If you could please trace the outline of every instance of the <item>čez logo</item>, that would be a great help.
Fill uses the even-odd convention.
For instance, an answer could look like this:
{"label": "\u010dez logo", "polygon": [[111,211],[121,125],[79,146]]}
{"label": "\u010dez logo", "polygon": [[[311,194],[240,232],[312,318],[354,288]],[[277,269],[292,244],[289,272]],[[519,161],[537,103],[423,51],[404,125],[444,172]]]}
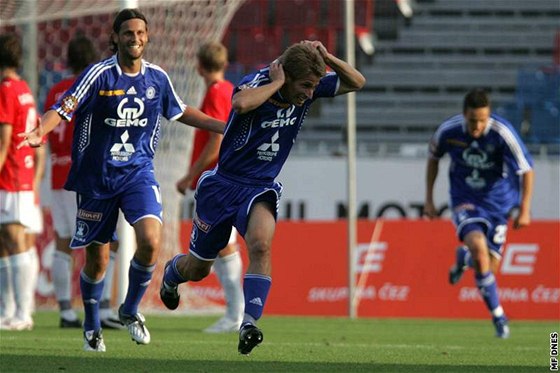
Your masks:
{"label": "\u010dez logo", "polygon": [[503,262],[501,268],[501,274],[522,275],[532,275],[534,271],[534,266],[536,262],[539,246],[536,244],[508,244],[503,257]]}

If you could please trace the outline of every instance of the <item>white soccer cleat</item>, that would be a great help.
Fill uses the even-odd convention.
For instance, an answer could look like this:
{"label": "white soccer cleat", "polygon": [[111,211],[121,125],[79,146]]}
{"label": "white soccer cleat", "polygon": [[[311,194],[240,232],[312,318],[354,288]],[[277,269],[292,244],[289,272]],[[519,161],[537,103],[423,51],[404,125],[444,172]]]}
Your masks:
{"label": "white soccer cleat", "polygon": [[84,351],[99,352],[105,352],[106,350],[101,330],[95,331],[91,330],[84,332],[84,343],[83,347]]}
{"label": "white soccer cleat", "polygon": [[241,324],[241,322],[236,321],[224,316],[215,323],[209,327],[203,330],[206,333],[223,333],[238,332]]}
{"label": "white soccer cleat", "polygon": [[34,323],[32,318],[28,317],[24,318],[14,317],[15,318],[4,319],[0,325],[0,330],[23,331],[27,330],[29,331],[33,329]]}
{"label": "white soccer cleat", "polygon": [[151,340],[150,334],[145,324],[145,318],[140,312],[135,315],[127,315],[122,312],[123,305],[121,305],[118,312],[121,323],[126,326],[133,341],[134,341],[138,344],[149,344]]}

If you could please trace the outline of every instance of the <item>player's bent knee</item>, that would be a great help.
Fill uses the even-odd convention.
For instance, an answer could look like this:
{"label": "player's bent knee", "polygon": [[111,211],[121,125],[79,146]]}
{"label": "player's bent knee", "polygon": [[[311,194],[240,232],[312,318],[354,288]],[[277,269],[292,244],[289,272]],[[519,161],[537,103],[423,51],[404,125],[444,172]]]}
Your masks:
{"label": "player's bent knee", "polygon": [[259,260],[270,257],[271,246],[266,242],[264,241],[257,241],[251,244],[250,244],[248,249],[251,260]]}

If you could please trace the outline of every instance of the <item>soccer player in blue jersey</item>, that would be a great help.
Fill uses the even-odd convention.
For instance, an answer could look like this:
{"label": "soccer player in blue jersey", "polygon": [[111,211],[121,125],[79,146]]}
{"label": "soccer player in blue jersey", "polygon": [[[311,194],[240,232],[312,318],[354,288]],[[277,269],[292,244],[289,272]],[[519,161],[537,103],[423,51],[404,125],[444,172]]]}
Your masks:
{"label": "soccer player in blue jersey", "polygon": [[[366,79],[355,68],[328,52],[320,41],[305,41],[291,46],[276,60],[268,66],[244,77],[234,91],[232,99],[232,108],[221,145],[217,167],[201,176],[195,193],[196,209],[188,254],[176,256],[167,263],[160,291],[161,299],[169,309],[176,309],[179,303],[178,284],[190,281],[199,281],[208,275],[218,252],[227,244],[233,225],[246,242],[250,261],[243,283],[245,303],[244,317],[240,328],[238,351],[246,355],[263,340],[263,334],[255,324],[262,315],[271,284],[271,246],[276,224],[277,210],[283,186],[275,180],[287,158],[311,104],[318,98],[335,96],[362,89]],[[331,68],[332,72],[326,73],[326,66]]]}
{"label": "soccer player in blue jersey", "polygon": [[465,245],[458,248],[456,254],[456,262],[450,271],[449,280],[451,284],[458,283],[465,269],[470,266],[474,268],[475,280],[484,301],[491,314],[497,337],[508,338],[510,333],[508,321],[500,304],[497,285],[494,275],[498,269],[503,245],[506,239],[508,217],[511,210],[518,207],[519,211],[514,220],[514,229],[530,225],[530,209],[533,187],[533,162],[525,146],[509,122],[491,113],[490,100],[488,95],[484,90],[476,89],[469,92],[464,98],[463,113],[449,118],[438,127],[430,142],[430,156],[427,163],[426,180],[426,197],[424,209],[425,215],[430,218],[438,217],[433,198],[433,189],[438,173],[439,161],[445,153],[449,154],[451,161],[449,173],[450,185],[450,200],[453,218],[458,237]]}
{"label": "soccer player in blue jersey", "polygon": [[129,284],[126,297],[119,309],[119,319],[126,325],[133,340],[140,344],[149,344],[150,336],[143,315],[138,312],[138,306],[151,280],[160,247],[162,210],[159,186],[154,176],[153,159],[159,138],[161,117],[220,133],[224,130],[224,123],[207,116],[194,107],[186,106],[177,95],[166,72],[159,67],[143,60],[143,54],[148,42],[148,25],[145,16],[137,9],[125,9],[118,13],[114,21],[111,38],[116,55],[87,67],[54,106],[43,115],[41,125],[31,132],[20,134],[23,140],[19,145],[40,146],[42,137],[54,129],[62,119],[69,121],[75,116],[74,137],[72,147],[72,164],[65,188],[76,192],[78,207],[75,232],[70,247],[86,247],[86,262],[81,272],[80,283],[85,312],[84,329],[84,350],[89,351],[105,351],[99,315],[99,302],[103,292],[104,277],[109,260],[110,248],[109,243],[113,240],[119,208],[123,212],[126,219],[134,228],[137,240],[137,249],[131,262],[129,273]]}

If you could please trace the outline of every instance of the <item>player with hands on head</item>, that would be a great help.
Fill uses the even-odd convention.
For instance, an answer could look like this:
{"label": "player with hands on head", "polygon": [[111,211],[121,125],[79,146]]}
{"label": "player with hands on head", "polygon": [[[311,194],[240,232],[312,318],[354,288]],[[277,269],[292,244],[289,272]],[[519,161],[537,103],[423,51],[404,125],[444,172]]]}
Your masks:
{"label": "player with hands on head", "polygon": [[449,282],[454,285],[460,280],[467,267],[474,267],[475,281],[486,305],[491,314],[497,337],[508,338],[510,334],[508,320],[500,303],[495,275],[498,269],[502,251],[506,238],[508,217],[512,209],[519,207],[519,212],[514,221],[514,229],[530,225],[530,207],[533,190],[533,161],[527,149],[509,122],[491,112],[490,98],[486,92],[480,89],[473,89],[465,95],[463,106],[463,113],[449,118],[438,127],[431,140],[426,172],[426,196],[423,213],[430,219],[437,217],[433,194],[434,185],[438,174],[440,160],[447,152],[451,159],[449,173],[451,210],[458,237],[464,245],[456,249],[456,261],[449,271]]}
{"label": "player with hands on head", "polygon": [[139,304],[151,280],[159,252],[161,239],[162,209],[159,187],[154,175],[153,160],[159,137],[161,117],[219,133],[223,133],[224,123],[206,115],[195,108],[185,105],[177,95],[166,72],[158,66],[143,60],[143,55],[148,43],[148,21],[139,9],[123,9],[115,16],[111,37],[115,55],[87,67],[56,104],[42,116],[42,124],[35,129],[19,135],[22,139],[20,146],[40,146],[43,136],[49,133],[63,120],[69,121],[75,116],[72,149],[72,164],[64,189],[77,192],[77,209],[76,228],[70,248],[86,247],[86,260],[80,276],[80,285],[85,314],[84,325],[84,351],[105,351],[99,314],[99,304],[103,290],[105,273],[109,262],[110,242],[114,240],[119,208],[135,230],[137,249],[131,261],[128,276],[129,283],[125,299],[118,312],[120,320],[127,328],[133,341],[139,344],[150,344],[151,337],[142,314],[138,312]]}
{"label": "player with hands on head", "polygon": [[[239,331],[238,352],[247,355],[263,341],[263,334],[256,324],[261,317],[271,285],[271,246],[276,224],[278,206],[283,186],[275,180],[287,158],[311,104],[320,97],[332,97],[361,89],[365,83],[363,75],[351,65],[329,53],[320,41],[304,41],[288,47],[281,56],[267,67],[245,76],[234,90],[232,101],[232,111],[229,117],[220,149],[218,167],[201,175],[195,194],[196,209],[188,254],[176,256],[167,262],[160,291],[161,299],[169,309],[176,309],[179,303],[178,285],[188,281],[199,281],[207,276],[218,253],[227,244],[233,226],[244,239],[248,249],[249,263],[243,282],[245,304],[243,321]],[[328,65],[333,72],[325,72]]]}
{"label": "player with hands on head", "polygon": [[[204,80],[207,89],[200,110],[214,118],[226,121],[231,110],[232,83],[225,79],[225,73],[228,63],[228,52],[226,47],[218,42],[210,42],[202,45],[199,49],[197,55],[197,71]],[[243,292],[241,284],[242,263],[237,244],[237,233],[234,227],[227,245],[219,253],[213,265],[213,269],[223,288],[226,302],[226,314],[215,323],[203,331],[210,333],[234,332],[239,330],[243,316]],[[182,194],[186,194],[184,207],[192,202],[192,196],[202,172],[213,169],[217,163],[219,150],[223,135],[220,134],[196,129],[194,137],[194,142],[190,166],[185,176],[177,182],[177,190]]]}

